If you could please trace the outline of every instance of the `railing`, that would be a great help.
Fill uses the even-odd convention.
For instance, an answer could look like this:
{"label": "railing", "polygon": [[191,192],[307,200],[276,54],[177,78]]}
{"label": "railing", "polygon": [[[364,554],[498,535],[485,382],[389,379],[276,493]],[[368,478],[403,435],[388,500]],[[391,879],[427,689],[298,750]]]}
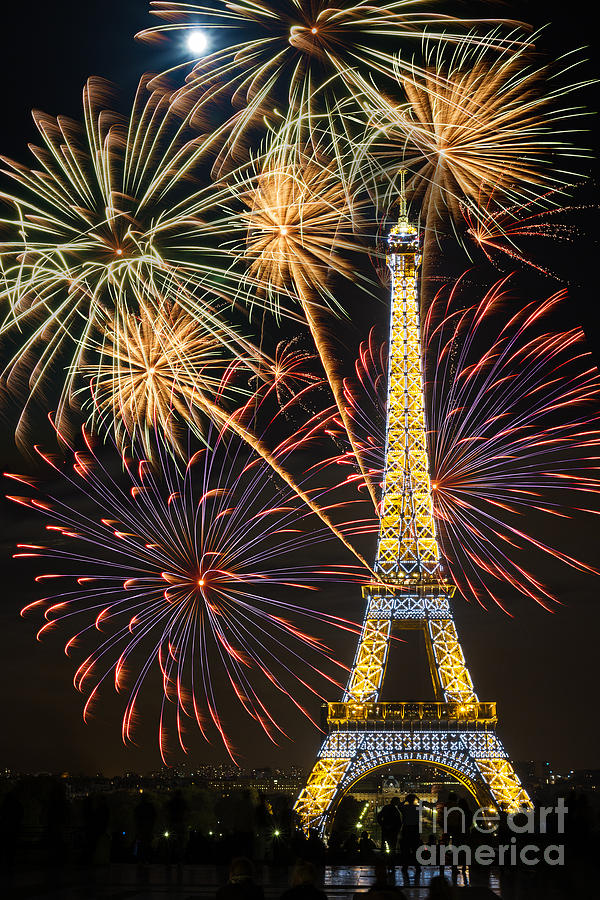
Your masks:
{"label": "railing", "polygon": [[495,725],[497,721],[496,702],[461,703],[457,702],[404,702],[388,703],[351,701],[329,703],[327,720],[330,725],[364,722],[429,722],[465,722]]}
{"label": "railing", "polygon": [[390,576],[379,582],[370,582],[362,587],[363,597],[389,596],[391,594],[422,597],[441,596],[449,598],[454,595],[456,588],[453,584],[439,579],[434,576],[422,576],[416,577],[410,577],[406,576],[397,580]]}

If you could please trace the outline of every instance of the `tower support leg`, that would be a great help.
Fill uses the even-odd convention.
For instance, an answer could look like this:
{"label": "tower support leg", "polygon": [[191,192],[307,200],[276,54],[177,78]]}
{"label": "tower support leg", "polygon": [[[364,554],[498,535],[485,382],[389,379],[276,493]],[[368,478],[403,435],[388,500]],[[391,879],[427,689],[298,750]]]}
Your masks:
{"label": "tower support leg", "polygon": [[[338,796],[340,784],[343,780],[351,761],[349,758],[340,758],[320,756],[315,765],[308,779],[306,786],[300,794],[296,802],[295,809],[300,818],[302,828],[306,833],[313,828],[323,833],[328,815]],[[327,740],[321,752],[326,752]]]}

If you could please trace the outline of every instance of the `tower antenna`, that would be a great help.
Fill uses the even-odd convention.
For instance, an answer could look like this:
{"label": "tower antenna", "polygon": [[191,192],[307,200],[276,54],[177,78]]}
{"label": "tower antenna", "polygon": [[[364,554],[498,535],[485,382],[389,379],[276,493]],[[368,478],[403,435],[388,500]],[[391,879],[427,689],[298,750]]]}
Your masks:
{"label": "tower antenna", "polygon": [[406,192],[406,179],[407,169],[403,168],[399,170],[400,178],[399,214],[398,223],[398,227],[403,230],[409,227]]}

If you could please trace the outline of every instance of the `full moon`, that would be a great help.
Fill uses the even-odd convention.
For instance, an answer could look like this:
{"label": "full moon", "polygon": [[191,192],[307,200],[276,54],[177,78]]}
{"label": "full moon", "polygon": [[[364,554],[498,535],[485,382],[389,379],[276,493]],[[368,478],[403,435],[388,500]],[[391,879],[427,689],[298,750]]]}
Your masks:
{"label": "full moon", "polygon": [[208,46],[208,39],[206,33],[200,29],[196,29],[189,32],[187,36],[187,44],[188,50],[197,56],[202,55],[206,50]]}

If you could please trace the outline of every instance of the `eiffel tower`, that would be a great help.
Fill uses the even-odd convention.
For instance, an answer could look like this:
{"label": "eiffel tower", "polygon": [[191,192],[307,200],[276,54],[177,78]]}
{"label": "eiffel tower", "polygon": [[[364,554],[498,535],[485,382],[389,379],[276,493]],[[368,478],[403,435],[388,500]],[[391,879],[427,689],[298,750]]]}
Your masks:
{"label": "eiffel tower", "polygon": [[[435,527],[427,451],[420,339],[420,324],[417,274],[421,259],[419,232],[408,220],[403,172],[399,220],[388,236],[388,263],[392,277],[385,463],[374,582],[363,587],[366,610],[360,641],[343,700],[328,704],[328,731],[315,765],[295,805],[304,829],[315,828],[324,834],[331,825],[338,801],[356,781],[379,767],[401,762],[429,764],[449,772],[473,794],[481,807],[499,807],[509,812],[532,806],[496,733],[496,703],[479,702],[461,649],[450,603],[456,588],[443,575]],[[379,702],[393,629],[419,629],[424,635],[435,702]]]}

